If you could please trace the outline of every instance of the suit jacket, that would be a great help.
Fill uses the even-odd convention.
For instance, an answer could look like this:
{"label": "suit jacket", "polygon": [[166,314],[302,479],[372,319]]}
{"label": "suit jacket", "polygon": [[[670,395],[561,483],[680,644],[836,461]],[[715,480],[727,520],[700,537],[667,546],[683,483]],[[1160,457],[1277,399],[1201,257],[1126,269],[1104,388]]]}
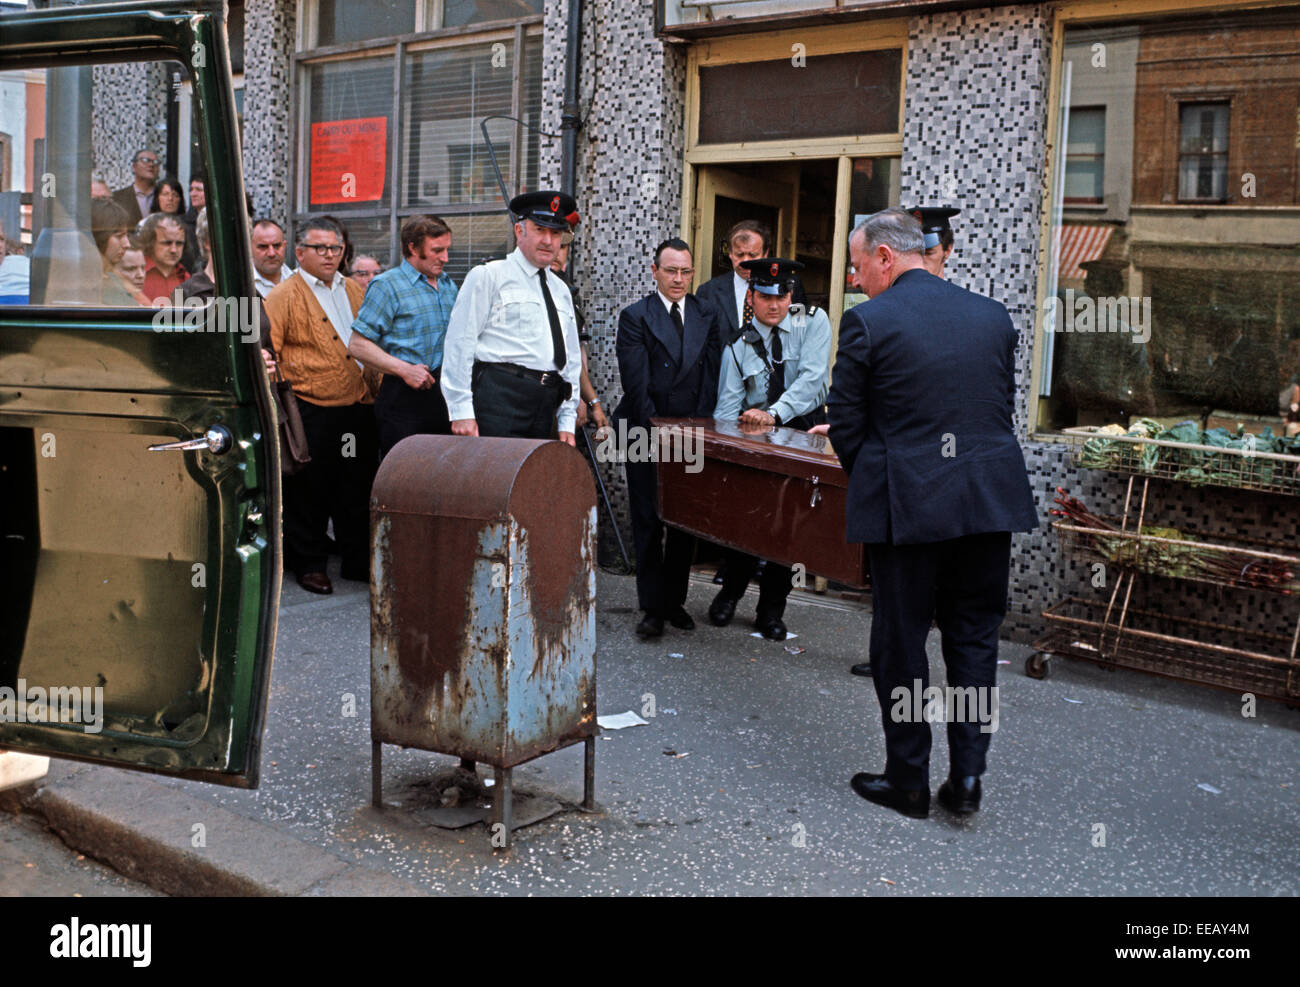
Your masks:
{"label": "suit jacket", "polygon": [[850,478],[846,512],[848,542],[924,544],[985,532],[1033,530],[1038,522],[1022,453],[1011,425],[1015,396],[1014,357],[1018,334],[1004,306],[916,268],[900,275],[888,290],[847,312],[841,321],[838,353],[828,403],[831,442]]}
{"label": "suit jacket", "polygon": [[669,314],[656,291],[621,311],[616,339],[616,352],[624,395],[613,413],[631,424],[648,427],[651,416],[680,417],[711,417],[716,402],[722,344],[720,323],[716,312],[688,294],[683,299],[684,332],[680,340]]}
{"label": "suit jacket", "polygon": [[111,196],[112,200],[126,211],[132,227],[138,225],[143,218],[135,193],[134,185],[130,184],[124,188],[114,191]]}
{"label": "suit jacket", "polygon": [[[724,347],[734,342],[742,333],[734,293],[734,273],[729,271],[712,279],[700,286],[695,296],[700,302],[710,306],[718,312],[723,331],[722,343]],[[792,304],[802,304],[807,308],[806,294],[800,279],[795,275],[792,291]]]}

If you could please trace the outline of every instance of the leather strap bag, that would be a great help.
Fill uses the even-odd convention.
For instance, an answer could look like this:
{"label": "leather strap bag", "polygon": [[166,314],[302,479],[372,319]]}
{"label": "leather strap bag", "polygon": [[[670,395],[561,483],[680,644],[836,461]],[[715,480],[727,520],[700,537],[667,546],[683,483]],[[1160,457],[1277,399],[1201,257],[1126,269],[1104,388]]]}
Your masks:
{"label": "leather strap bag", "polygon": [[276,370],[272,378],[272,388],[277,408],[278,429],[281,453],[281,467],[283,475],[290,476],[301,472],[311,461],[307,439],[296,397],[290,383],[280,374],[278,358],[271,347],[266,347],[276,361]]}

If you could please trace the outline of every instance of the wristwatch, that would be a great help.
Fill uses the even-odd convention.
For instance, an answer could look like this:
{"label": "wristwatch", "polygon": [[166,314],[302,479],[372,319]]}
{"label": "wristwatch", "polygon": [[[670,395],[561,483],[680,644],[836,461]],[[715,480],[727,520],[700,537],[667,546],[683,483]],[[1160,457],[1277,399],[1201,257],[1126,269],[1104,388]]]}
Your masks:
{"label": "wristwatch", "polygon": [[774,426],[781,426],[782,424],[780,417],[776,413],[769,411],[769,415],[772,417]]}
{"label": "wristwatch", "polygon": [[590,410],[594,411],[596,406],[601,403],[599,398],[593,398],[587,403]]}

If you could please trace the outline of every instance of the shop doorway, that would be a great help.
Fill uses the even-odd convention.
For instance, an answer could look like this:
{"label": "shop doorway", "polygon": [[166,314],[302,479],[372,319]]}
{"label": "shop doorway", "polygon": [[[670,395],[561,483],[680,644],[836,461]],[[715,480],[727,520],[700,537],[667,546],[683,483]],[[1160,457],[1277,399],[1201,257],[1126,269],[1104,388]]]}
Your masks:
{"label": "shop doorway", "polygon": [[774,252],[805,264],[801,277],[809,303],[827,310],[835,327],[846,300],[847,238],[854,221],[864,215],[897,203],[898,160],[897,156],[852,158],[845,157],[697,166],[695,206],[691,216],[692,244],[696,257],[697,285],[731,269],[724,237],[733,224],[743,219],[758,219],[774,230]]}

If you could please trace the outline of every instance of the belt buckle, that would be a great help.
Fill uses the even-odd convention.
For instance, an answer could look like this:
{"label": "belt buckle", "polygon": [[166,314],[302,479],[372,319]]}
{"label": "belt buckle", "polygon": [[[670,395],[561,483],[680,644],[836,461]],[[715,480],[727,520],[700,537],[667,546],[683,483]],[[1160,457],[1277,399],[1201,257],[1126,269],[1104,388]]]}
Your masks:
{"label": "belt buckle", "polygon": [[552,378],[559,376],[553,372],[542,372],[542,374],[539,382],[544,386],[548,386]]}

